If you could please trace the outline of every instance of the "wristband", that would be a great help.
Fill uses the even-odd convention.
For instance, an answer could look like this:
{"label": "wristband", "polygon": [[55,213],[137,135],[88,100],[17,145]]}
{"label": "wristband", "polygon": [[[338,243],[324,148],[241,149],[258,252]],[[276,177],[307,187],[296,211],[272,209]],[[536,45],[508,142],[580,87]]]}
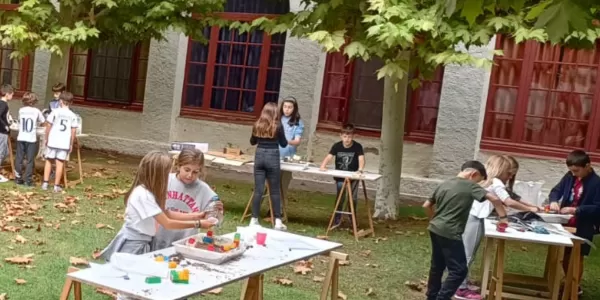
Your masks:
{"label": "wristband", "polygon": [[201,224],[201,223],[198,219],[196,222],[195,220],[194,227],[196,229],[200,228]]}

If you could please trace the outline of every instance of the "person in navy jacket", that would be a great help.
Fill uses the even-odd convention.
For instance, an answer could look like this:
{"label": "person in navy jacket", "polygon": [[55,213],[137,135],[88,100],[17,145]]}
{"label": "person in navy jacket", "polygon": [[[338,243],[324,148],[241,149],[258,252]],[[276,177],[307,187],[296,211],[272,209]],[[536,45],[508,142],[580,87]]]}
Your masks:
{"label": "person in navy jacket", "polygon": [[[594,171],[591,165],[590,157],[582,150],[574,150],[567,156],[566,163],[569,170],[552,190],[549,195],[550,207],[551,211],[560,211],[561,214],[569,214],[574,216],[569,221],[567,226],[576,228],[576,235],[592,241],[594,236],[598,231],[600,223],[600,178]],[[583,273],[583,256],[589,255],[590,249],[590,245],[582,244],[582,251],[580,279]],[[570,248],[566,248],[563,263],[563,268],[566,274],[568,266],[570,253]],[[579,293],[582,293],[581,288],[579,288]]]}

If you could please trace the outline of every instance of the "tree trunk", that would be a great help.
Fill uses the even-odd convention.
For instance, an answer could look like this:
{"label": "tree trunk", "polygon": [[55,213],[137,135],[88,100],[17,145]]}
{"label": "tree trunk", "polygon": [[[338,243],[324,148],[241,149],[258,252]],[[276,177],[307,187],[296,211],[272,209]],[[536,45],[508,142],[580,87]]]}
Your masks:
{"label": "tree trunk", "polygon": [[401,175],[403,147],[403,141],[407,90],[408,86],[408,75],[406,75],[400,80],[385,77],[384,82],[384,93],[381,135],[380,158],[379,160],[380,164],[379,171],[382,177],[378,184],[377,194],[375,204],[374,218],[383,219],[396,219]]}
{"label": "tree trunk", "polygon": [[45,99],[52,99],[53,95],[52,88],[55,84],[60,83],[67,84],[67,80],[69,60],[69,54],[70,48],[68,45],[61,47],[62,55],[51,54],[47,84],[46,96]]}

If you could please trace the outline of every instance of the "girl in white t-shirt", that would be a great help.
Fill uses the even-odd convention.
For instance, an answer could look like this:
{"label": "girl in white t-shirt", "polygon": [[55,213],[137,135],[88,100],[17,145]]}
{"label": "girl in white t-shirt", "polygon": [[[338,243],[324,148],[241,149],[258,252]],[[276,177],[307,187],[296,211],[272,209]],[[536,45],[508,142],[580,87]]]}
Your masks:
{"label": "girl in white t-shirt", "polygon": [[[201,217],[205,217],[211,208],[211,202],[219,197],[204,180],[205,176],[204,167],[204,156],[202,152],[196,149],[183,149],[178,156],[176,173],[170,173],[168,183],[168,194],[166,202],[165,209],[172,212],[189,213],[199,213]],[[167,230],[164,226],[160,226],[153,242],[153,251],[165,248],[170,247],[173,242],[193,235],[197,233],[195,229],[172,230]],[[223,203],[220,201],[215,201],[215,208],[223,214]]]}
{"label": "girl in white t-shirt", "polygon": [[181,213],[165,210],[165,206],[167,195],[168,176],[172,167],[172,160],[168,154],[157,151],[152,151],[142,158],[134,181],[130,190],[125,196],[125,215],[123,227],[106,248],[102,251],[101,255],[105,260],[109,261],[113,253],[120,252],[135,254],[143,254],[151,251],[151,242],[157,231],[157,223],[169,230],[193,228],[210,228],[216,224],[216,220],[203,220],[204,215],[199,213]]}
{"label": "girl in white t-shirt", "polygon": [[[523,201],[524,203],[512,198],[507,189],[506,185],[513,176],[512,172],[516,172],[511,161],[507,156],[499,155],[493,155],[487,160],[485,165],[488,178],[480,184],[489,192],[492,193],[503,201],[504,205],[509,207],[508,214],[515,211],[525,211],[538,212],[539,208]],[[468,266],[470,266],[475,258],[475,254],[483,237],[484,229],[484,219],[490,216],[494,209],[492,204],[488,201],[480,202],[474,201],[469,216],[462,238],[465,249]],[[468,287],[468,276],[455,294],[455,299],[481,299],[481,296]]]}

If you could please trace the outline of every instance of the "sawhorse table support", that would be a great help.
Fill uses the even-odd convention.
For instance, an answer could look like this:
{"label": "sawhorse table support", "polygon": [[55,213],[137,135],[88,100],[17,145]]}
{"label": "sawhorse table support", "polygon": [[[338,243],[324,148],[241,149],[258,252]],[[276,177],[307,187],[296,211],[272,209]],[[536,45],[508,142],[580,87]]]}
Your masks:
{"label": "sawhorse table support", "polygon": [[[266,198],[268,199],[271,224],[274,225],[275,219],[274,220],[273,208],[271,199],[270,194],[270,186],[268,182],[266,182],[265,185],[265,190],[264,188],[262,199]],[[245,218],[250,217],[252,213],[248,213],[249,209],[251,212],[251,208],[253,200],[254,192],[256,191],[253,191],[248,202],[244,212],[239,222],[243,222]]]}
{"label": "sawhorse table support", "polygon": [[[356,209],[354,203],[354,197],[352,191],[352,180],[345,177],[344,182],[336,201],[333,212],[330,219],[326,233],[326,236],[333,229],[337,227],[337,224],[333,224],[336,214],[341,214],[340,223],[346,215],[350,215],[354,237],[357,242],[359,238],[358,231],[358,226],[356,218]],[[360,237],[369,235],[370,233],[373,238],[375,236],[374,227],[372,219],[370,206],[366,188],[365,180],[360,180],[357,184],[361,185],[363,190],[369,224],[369,229],[363,232]],[[341,202],[345,190],[346,192],[348,201],[345,201],[345,204],[341,211],[336,210]],[[349,207],[349,213],[344,207]]]}
{"label": "sawhorse table support", "polygon": [[[69,278],[67,278],[63,287],[59,300],[68,300],[71,290],[73,290],[73,296],[74,300],[82,300],[81,283],[77,281],[75,281]],[[79,269],[73,267],[69,267],[67,273],[70,273],[78,271]]]}

